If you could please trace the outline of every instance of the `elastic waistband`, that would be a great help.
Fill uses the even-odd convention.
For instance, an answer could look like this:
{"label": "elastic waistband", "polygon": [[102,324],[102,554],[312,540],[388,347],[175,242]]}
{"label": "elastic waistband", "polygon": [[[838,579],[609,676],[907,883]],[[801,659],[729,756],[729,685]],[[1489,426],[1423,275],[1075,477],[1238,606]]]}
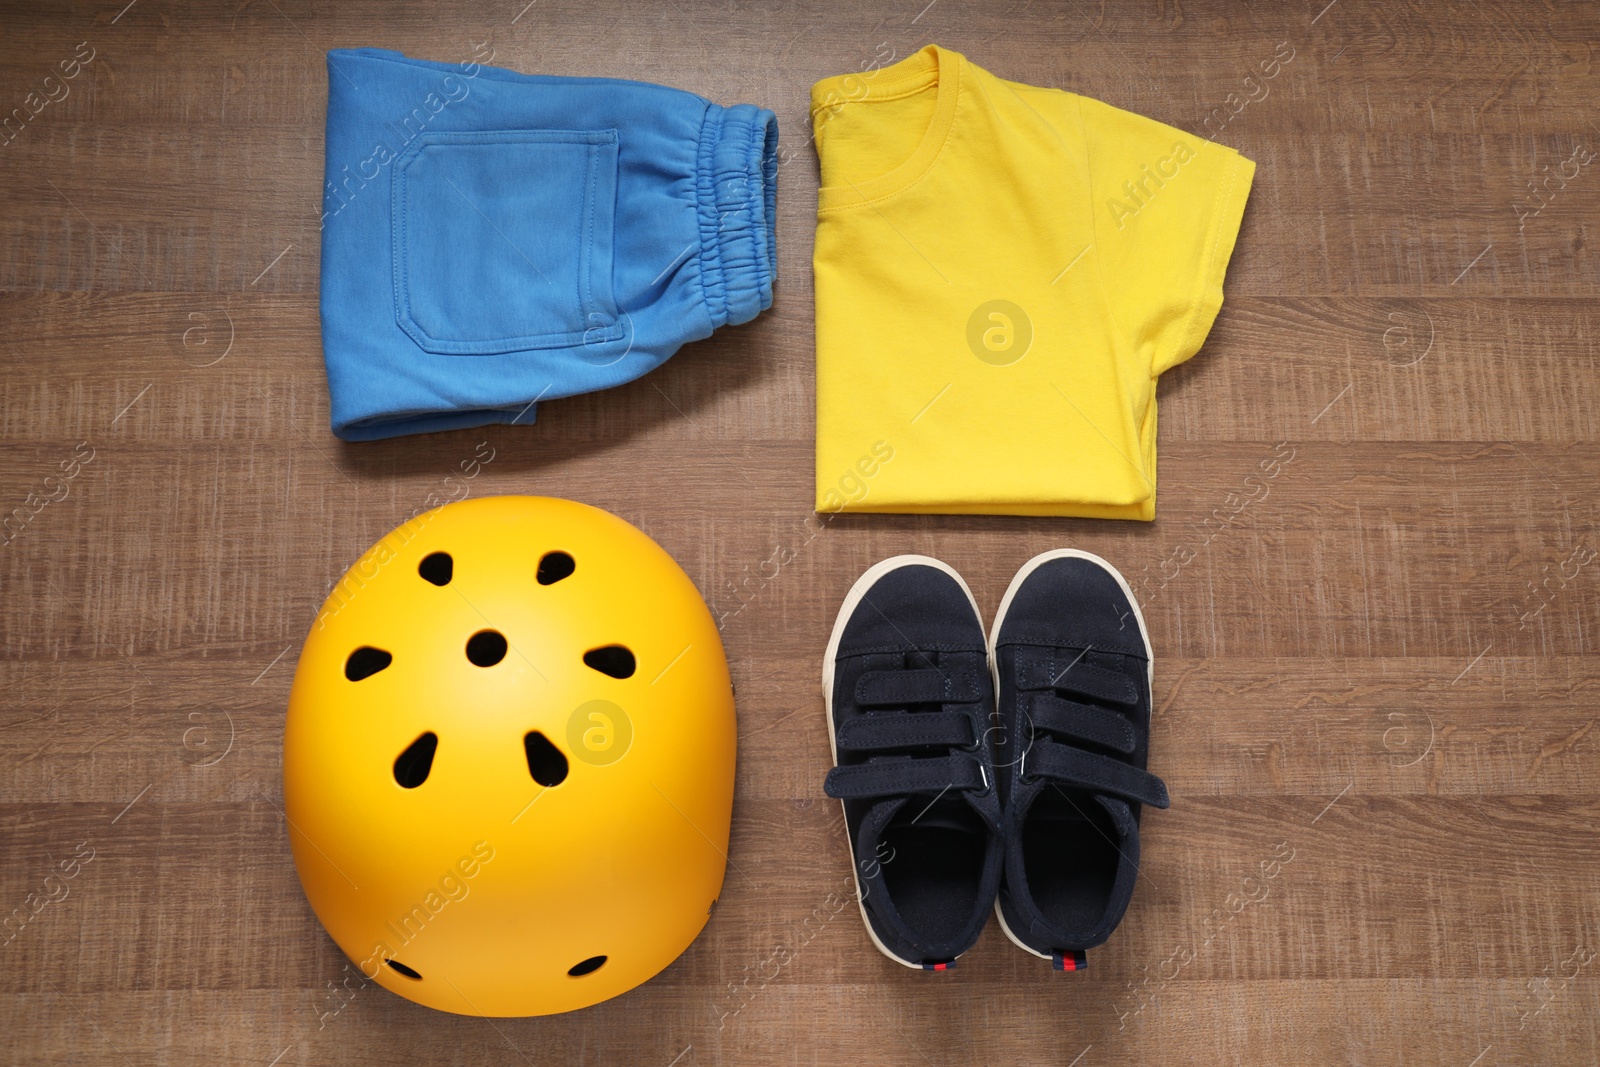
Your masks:
{"label": "elastic waistband", "polygon": [[701,241],[701,274],[707,308],[714,327],[748,322],[771,305],[776,266],[775,213],[778,163],[776,118],[772,111],[741,103],[732,107],[708,106],[700,137],[696,182]]}

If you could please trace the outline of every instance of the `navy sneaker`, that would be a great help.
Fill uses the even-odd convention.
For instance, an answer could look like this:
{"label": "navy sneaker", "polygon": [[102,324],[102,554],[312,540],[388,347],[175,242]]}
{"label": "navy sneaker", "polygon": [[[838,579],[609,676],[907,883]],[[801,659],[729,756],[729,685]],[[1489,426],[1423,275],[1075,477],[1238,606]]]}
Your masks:
{"label": "navy sneaker", "polygon": [[1035,556],[1014,576],[989,635],[1000,725],[996,754],[1006,833],[1005,871],[996,909],[1006,936],[1015,944],[1065,970],[1083,969],[1087,950],[1105,942],[1125,914],[1138,874],[1141,806],[1168,807],[1164,782],[1147,771],[1153,664],[1147,630],[1128,583],[1108,562],[1090,553],[1065,548]]}
{"label": "navy sneaker", "polygon": [[908,967],[943,971],[976,942],[996,899],[1004,852],[990,727],[994,693],[980,613],[966,583],[946,563],[908,554],[875,564],[856,582],[841,607],[824,662],[823,681],[835,766],[826,777],[825,792],[843,803],[861,912],[872,940],[883,953]]}

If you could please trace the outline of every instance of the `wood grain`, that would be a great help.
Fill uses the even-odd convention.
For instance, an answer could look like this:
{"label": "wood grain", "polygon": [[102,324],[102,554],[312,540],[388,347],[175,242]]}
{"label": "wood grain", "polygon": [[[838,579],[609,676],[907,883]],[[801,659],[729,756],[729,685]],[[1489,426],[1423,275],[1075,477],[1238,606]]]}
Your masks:
{"label": "wood grain", "polygon": [[[95,58],[0,149],[0,515],[20,507],[74,456],[93,458],[0,546],[0,916],[21,905],[76,848],[94,850],[67,888],[0,947],[0,1060],[28,1065],[448,1063],[809,1064],[1579,1064],[1600,1061],[1600,403],[1600,168],[1586,168],[1540,206],[1528,187],[1599,135],[1600,6],[1546,1],[1014,3],[605,3],[426,4],[74,2],[0,5],[0,114],[19,105],[84,42]],[[625,997],[567,1017],[489,1022],[434,1013],[369,986],[331,992],[351,972],[308,909],[289,860],[279,781],[283,712],[298,645],[329,586],[362,549],[415,511],[482,439],[496,449],[472,493],[548,493],[594,502],[639,524],[680,560],[720,617],[738,691],[741,750],[729,882],[708,930],[672,968]],[[811,82],[933,39],[1016,81],[1065,87],[1197,132],[1258,60],[1288,41],[1296,57],[1217,137],[1259,163],[1221,314],[1203,353],[1162,380],[1160,518],[1150,525],[1038,519],[858,515],[810,523],[813,392],[810,261],[817,175],[805,118]],[[346,446],[328,433],[316,295],[326,48],[371,45],[445,61],[469,56],[481,41],[514,70],[637,78],[774,108],[782,128],[778,299],[767,315],[684,350],[654,374],[614,390],[542,406],[538,424]],[[829,624],[854,577],[886,554],[923,551],[957,566],[990,616],[1017,565],[1062,544],[1111,558],[1139,591],[1157,652],[1154,760],[1175,801],[1147,821],[1143,877],[1127,920],[1084,975],[1054,975],[991,929],[952,974],[912,975],[872,950],[855,909],[838,808],[820,795],[829,756],[817,678]],[[1243,882],[1287,854],[1258,899],[1238,906]],[[1282,461],[1264,496],[1244,488],[1269,456]]]}

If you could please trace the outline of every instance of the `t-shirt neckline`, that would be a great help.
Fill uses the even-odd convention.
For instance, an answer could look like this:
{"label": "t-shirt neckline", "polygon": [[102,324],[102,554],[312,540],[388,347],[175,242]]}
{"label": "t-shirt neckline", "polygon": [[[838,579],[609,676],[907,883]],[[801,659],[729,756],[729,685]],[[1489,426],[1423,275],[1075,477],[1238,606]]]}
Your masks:
{"label": "t-shirt neckline", "polygon": [[[816,113],[829,105],[830,98],[844,101],[840,107],[875,99],[885,100],[917,93],[932,85],[936,87],[934,114],[913,154],[891,170],[866,181],[820,187],[818,212],[864,204],[903,191],[923,176],[941,152],[953,124],[960,87],[960,54],[932,44],[894,64],[869,75],[846,74],[821,80],[812,88],[813,122]],[[865,95],[851,82],[869,86]]]}

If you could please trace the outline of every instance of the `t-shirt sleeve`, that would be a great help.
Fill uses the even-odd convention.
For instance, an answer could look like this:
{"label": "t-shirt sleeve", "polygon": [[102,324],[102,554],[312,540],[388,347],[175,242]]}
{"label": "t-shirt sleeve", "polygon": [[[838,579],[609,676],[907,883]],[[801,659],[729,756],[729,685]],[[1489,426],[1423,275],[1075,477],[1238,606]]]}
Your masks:
{"label": "t-shirt sleeve", "polygon": [[1256,164],[1231,149],[1147,118],[1083,97],[1079,98],[1098,263],[1114,320],[1138,351],[1146,357],[1155,376],[1191,357],[1200,348],[1220,308],[1224,274],[1235,243]]}

